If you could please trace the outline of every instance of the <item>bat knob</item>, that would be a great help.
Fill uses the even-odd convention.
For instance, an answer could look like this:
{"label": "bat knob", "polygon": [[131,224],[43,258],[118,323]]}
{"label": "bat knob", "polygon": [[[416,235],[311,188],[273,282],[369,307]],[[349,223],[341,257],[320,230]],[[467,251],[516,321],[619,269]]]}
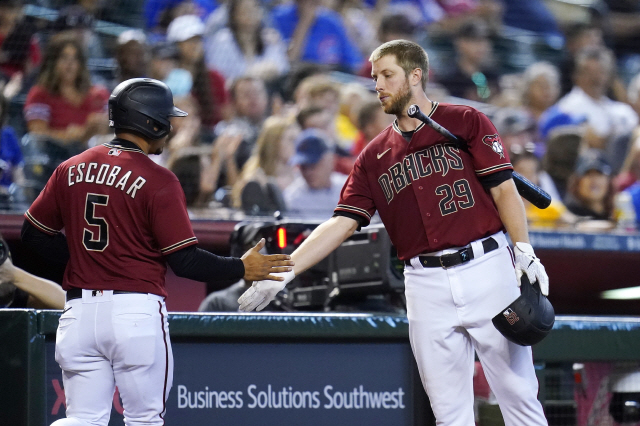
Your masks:
{"label": "bat knob", "polygon": [[420,112],[420,108],[415,103],[408,108],[407,115],[412,118],[415,118],[418,114]]}

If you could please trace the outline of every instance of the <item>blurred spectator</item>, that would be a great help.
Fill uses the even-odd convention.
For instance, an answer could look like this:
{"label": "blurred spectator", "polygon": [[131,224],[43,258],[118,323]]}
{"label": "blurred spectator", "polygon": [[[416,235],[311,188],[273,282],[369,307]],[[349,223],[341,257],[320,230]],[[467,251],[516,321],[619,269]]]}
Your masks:
{"label": "blurred spectator", "polygon": [[217,8],[219,2],[215,0],[145,0],[143,13],[146,27],[148,30],[162,34],[166,32],[169,25],[176,18],[182,15],[192,14],[204,19]]}
{"label": "blurred spectator", "polygon": [[359,131],[358,136],[352,148],[351,155],[357,157],[371,140],[380,133],[393,122],[395,116],[384,113],[378,100],[373,100],[362,105],[358,112],[358,118],[357,122]]}
{"label": "blurred spectator", "polygon": [[575,67],[575,59],[578,52],[588,48],[594,49],[604,47],[604,40],[602,30],[596,26],[588,23],[578,22],[569,26],[565,32],[565,55],[560,65],[561,81],[561,95],[563,96],[568,93],[572,89],[574,82],[573,78]]}
{"label": "blurred spectator", "polygon": [[295,91],[294,98],[296,104],[300,110],[310,106],[320,107],[328,113],[330,120],[326,128],[323,128],[332,138],[337,139],[336,121],[339,113],[339,103],[341,94],[339,85],[330,80],[325,74],[318,74],[306,78],[300,82]]}
{"label": "blurred spectator", "polygon": [[357,125],[358,119],[357,115],[360,108],[363,103],[370,100],[375,99],[375,95],[359,83],[350,83],[343,86],[340,95],[339,112],[336,121],[337,142],[340,147],[350,152],[355,141],[358,135],[358,130]]}
{"label": "blurred spectator", "polygon": [[147,77],[149,74],[149,63],[151,58],[149,53],[146,36],[141,30],[133,29],[135,30],[127,30],[123,32],[118,36],[115,54],[115,58],[118,64],[117,77],[113,88],[122,82],[132,78]]}
{"label": "blurred spectator", "polygon": [[328,136],[316,129],[309,129],[302,132],[297,138],[295,154],[292,158],[291,163],[299,166],[302,176],[295,179],[284,191],[284,199],[289,213],[309,218],[326,218],[331,216],[339,200],[340,193],[347,176],[333,171],[335,166],[335,147]]}
{"label": "blurred spectator", "polygon": [[523,198],[528,221],[531,226],[542,227],[553,227],[575,223],[575,216],[567,210],[551,178],[542,168],[540,160],[531,152],[525,150],[518,154],[510,154],[510,159],[515,171],[543,189],[551,196],[552,200],[550,206],[545,209],[539,209]]}
{"label": "blurred spectator", "polygon": [[53,33],[52,39],[59,37],[70,37],[79,41],[81,45],[85,50],[84,53],[86,58],[103,58],[107,57],[99,37],[94,30],[94,24],[95,18],[86,9],[79,5],[74,5],[65,7],[59,11],[58,17],[52,24],[51,29]]}
{"label": "blurred spectator", "polygon": [[226,107],[228,99],[225,89],[225,81],[223,76],[216,71],[207,69],[205,62],[202,36],[204,31],[204,25],[199,17],[194,15],[182,15],[173,20],[167,30],[167,41],[177,44],[179,68],[190,72],[192,79],[192,93],[198,101],[203,125],[211,128],[227,114],[222,110]]}
{"label": "blurred spectator", "polygon": [[24,113],[28,131],[32,134],[46,137],[67,148],[67,156],[85,148],[88,140],[95,135],[109,134],[106,110],[109,93],[104,87],[91,85],[83,49],[76,39],[67,36],[54,39],[48,47],[38,78],[38,84],[29,91],[24,109]]}
{"label": "blurred spectator", "polygon": [[536,147],[534,142],[535,130],[535,121],[527,111],[521,108],[502,108],[496,112],[492,120],[501,138],[504,147],[509,153],[520,154],[525,151],[536,152]]}
{"label": "blurred spectator", "polygon": [[275,7],[272,13],[272,18],[274,25],[288,45],[289,60],[293,63],[299,61],[334,65],[343,70],[352,72],[358,70],[362,63],[362,56],[348,35],[341,17],[336,13],[323,7],[315,0],[296,0],[291,4],[286,4]]}
{"label": "blurred spectator", "polygon": [[575,168],[577,160],[582,143],[582,133],[571,127],[569,126],[554,131],[547,142],[546,152],[543,159],[543,166],[545,170],[553,180],[554,184],[557,189],[561,199],[564,199],[567,189],[569,179]]}
{"label": "blurred spectator", "polygon": [[[166,82],[168,79],[171,72],[177,68],[178,51],[175,44],[167,42],[160,42],[153,45],[150,50],[151,56],[149,66],[149,77]],[[183,92],[190,93],[192,85],[192,80],[191,75],[187,70],[182,70],[186,72],[185,77],[188,77],[188,88]],[[172,89],[173,96],[180,96],[180,94],[174,93],[174,90]]]}
{"label": "blurred spectator", "polygon": [[565,204],[569,211],[578,216],[599,220],[613,220],[613,199],[614,193],[611,181],[611,168],[606,162],[599,152],[591,150],[581,155],[579,159],[575,170],[569,181],[567,192],[565,199]]}
{"label": "blurred spectator", "polygon": [[640,42],[640,2],[631,0],[604,0],[608,8],[608,12],[605,18],[607,22],[607,38],[616,56],[623,65],[623,71],[632,71],[632,75],[638,72],[638,62],[640,58],[637,47]]}
{"label": "blurred spectator", "polygon": [[266,28],[263,23],[263,11],[262,6],[258,0],[229,0],[227,4],[229,16],[228,26],[219,30],[214,34],[205,38],[206,60],[208,67],[217,70],[228,80],[233,80],[245,75],[259,76],[265,80],[271,80],[287,72],[289,68],[287,53],[287,47],[277,31],[271,28]]}
{"label": "blurred spectator", "polygon": [[461,25],[455,36],[454,42],[456,54],[456,60],[453,69],[441,75],[439,81],[449,92],[453,96],[481,102],[489,102],[499,97],[498,72],[491,64],[493,50],[487,26],[484,22],[477,20],[470,20]]}
{"label": "blurred spectator", "polygon": [[547,62],[537,62],[528,66],[523,75],[522,83],[523,87],[521,100],[522,104],[536,121],[536,125],[542,114],[558,100],[560,93],[560,75],[558,69],[553,65]]}
{"label": "blurred spectator", "polygon": [[[555,18],[543,0],[529,0],[525,1],[517,0],[502,0],[504,7],[504,12],[502,17],[502,21],[505,25],[530,31],[547,36],[555,36],[562,37]],[[560,44],[561,40],[560,41],[555,44]]]}
{"label": "blurred spectator", "polygon": [[[359,49],[360,53],[366,57],[380,44],[376,38],[376,34],[382,15],[378,9],[371,9],[364,7],[361,0],[325,0],[324,5],[333,10],[341,16],[349,37]],[[387,3],[387,0],[382,0],[381,4]]]}
{"label": "blurred spectator", "polygon": [[[394,14],[388,14],[382,17],[378,30],[377,39],[370,40],[368,49],[365,55],[367,58],[374,49],[382,43],[394,40],[403,39],[411,41],[416,41],[414,37],[416,32],[416,25],[405,14],[399,13]],[[367,59],[364,63],[358,73],[361,77],[371,78],[371,74],[372,64]]]}
{"label": "blurred spectator", "polygon": [[9,210],[13,208],[17,208],[19,203],[23,201],[22,188],[25,184],[24,171],[23,172],[24,161],[18,138],[14,130],[11,126],[5,125],[7,104],[5,99],[0,94],[0,123],[1,127],[0,132],[0,209]]}
{"label": "blurred spectator", "polygon": [[267,116],[269,99],[264,81],[260,78],[247,76],[235,80],[229,90],[233,112],[233,118],[219,122],[214,131],[216,137],[225,133],[241,135],[242,139],[234,154],[237,168],[241,169],[251,155],[263,123]]}
{"label": "blurred spectator", "polygon": [[632,108],[627,104],[610,99],[606,95],[612,76],[614,64],[614,57],[610,50],[604,48],[584,49],[576,56],[576,66],[574,74],[574,86],[569,94],[560,99],[557,104],[558,111],[575,117],[584,116],[588,124],[588,128],[584,136],[584,141],[587,147],[608,151],[610,163],[617,171],[627,150],[627,144],[632,132],[638,124],[638,116]]}
{"label": "blurred spectator", "polygon": [[299,131],[297,124],[290,118],[272,116],[266,120],[257,142],[255,151],[244,167],[237,183],[233,186],[232,197],[233,206],[241,209],[248,214],[264,214],[278,210],[283,212],[287,209],[281,192],[294,180],[297,175],[296,169],[288,163],[294,152],[294,143]]}
{"label": "blurred spectator", "polygon": [[640,180],[640,139],[636,138],[631,146],[619,173],[614,180],[614,186],[617,191],[622,191]]}
{"label": "blurred spectator", "polygon": [[22,0],[8,0],[0,3],[0,70],[4,78],[10,79],[17,74],[26,75],[40,64],[41,58],[41,53],[38,39],[36,36],[37,27],[33,21],[22,16]]}
{"label": "blurred spectator", "polygon": [[212,147],[210,147],[210,155],[206,160],[201,172],[200,179],[199,204],[205,205],[209,202],[212,195],[219,189],[223,190],[223,195],[219,197],[223,204],[230,204],[231,200],[226,196],[237,181],[239,176],[239,170],[235,155],[238,148],[243,140],[243,134],[230,129],[224,132],[214,140]]}

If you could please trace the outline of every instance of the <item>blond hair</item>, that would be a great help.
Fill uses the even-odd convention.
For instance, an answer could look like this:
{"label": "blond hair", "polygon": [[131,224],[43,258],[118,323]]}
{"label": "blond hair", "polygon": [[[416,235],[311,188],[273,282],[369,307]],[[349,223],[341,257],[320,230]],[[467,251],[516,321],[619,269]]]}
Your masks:
{"label": "blond hair", "polygon": [[281,142],[285,131],[295,123],[294,117],[271,116],[265,120],[255,146],[253,153],[244,166],[239,179],[232,189],[232,200],[234,207],[241,207],[241,198],[242,190],[247,183],[256,177],[260,169],[268,177],[276,177],[278,167],[280,159]]}
{"label": "blond hair", "polygon": [[406,40],[393,40],[383,44],[374,50],[370,56],[369,61],[373,63],[385,56],[392,55],[396,58],[396,62],[404,71],[407,78],[414,69],[419,68],[423,71],[421,79],[423,90],[426,90],[428,81],[429,65],[428,56],[425,50],[419,44]]}

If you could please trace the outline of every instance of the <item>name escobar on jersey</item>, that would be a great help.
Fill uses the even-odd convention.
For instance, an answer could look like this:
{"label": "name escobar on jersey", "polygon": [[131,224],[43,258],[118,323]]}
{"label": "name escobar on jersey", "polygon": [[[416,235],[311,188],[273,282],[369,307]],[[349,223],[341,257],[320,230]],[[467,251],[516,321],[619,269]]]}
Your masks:
{"label": "name escobar on jersey", "polygon": [[122,170],[121,166],[112,166],[109,164],[100,164],[93,162],[87,164],[83,162],[76,165],[70,166],[68,170],[68,182],[69,186],[83,182],[88,183],[103,184],[109,186],[114,186],[122,191],[126,190],[126,194],[131,196],[131,198],[135,198],[136,192],[143,187],[147,180],[139,175],[128,187],[127,185],[132,173],[130,170],[125,173],[120,177]]}

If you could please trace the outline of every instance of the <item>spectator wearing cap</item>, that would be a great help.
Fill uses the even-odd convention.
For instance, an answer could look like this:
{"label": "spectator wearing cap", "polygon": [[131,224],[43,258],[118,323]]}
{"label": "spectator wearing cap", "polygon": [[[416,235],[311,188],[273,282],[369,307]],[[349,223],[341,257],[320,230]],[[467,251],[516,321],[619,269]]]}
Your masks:
{"label": "spectator wearing cap", "polygon": [[613,202],[614,192],[611,180],[611,168],[599,151],[595,150],[588,150],[580,156],[573,174],[569,179],[567,193],[565,197],[565,204],[569,211],[577,216],[600,220],[613,220]]}
{"label": "spectator wearing cap", "polygon": [[148,48],[146,36],[142,30],[134,29],[124,31],[118,36],[115,57],[118,65],[117,78],[113,85],[113,88],[122,82],[132,78],[147,77],[149,74],[149,69],[150,56]]}
{"label": "spectator wearing cap", "polygon": [[104,87],[91,84],[83,49],[78,40],[70,34],[52,39],[45,56],[38,78],[38,83],[29,91],[24,108],[24,115],[29,133],[50,138],[58,146],[66,148],[69,155],[87,147],[87,140],[96,135],[105,135],[109,133],[106,110],[109,93]]}
{"label": "spectator wearing cap", "polygon": [[291,214],[311,218],[326,218],[331,216],[339,200],[341,190],[347,177],[346,175],[334,172],[335,162],[335,147],[327,135],[316,129],[309,129],[302,132],[296,140],[296,148],[295,153],[291,160],[291,164],[299,166],[302,177],[297,178],[284,190],[284,197],[287,209]]}
{"label": "spectator wearing cap", "polygon": [[224,109],[228,108],[228,97],[225,87],[224,77],[218,72],[207,68],[205,63],[203,39],[204,25],[201,19],[195,15],[182,15],[172,21],[167,30],[167,41],[176,45],[178,53],[178,67],[190,72],[193,81],[192,93],[198,102],[201,114],[203,125],[212,129],[214,125],[223,119],[229,113]]}
{"label": "spectator wearing cap", "polygon": [[348,34],[340,15],[323,7],[315,0],[296,0],[292,3],[280,5],[273,9],[271,17],[275,27],[288,45],[288,55],[291,62],[306,62],[331,65],[343,70],[352,72],[358,70],[363,62],[362,56]]}
{"label": "spectator wearing cap", "polygon": [[276,29],[264,27],[263,20],[264,13],[262,6],[258,0],[231,0],[227,3],[228,15],[228,26],[205,38],[205,56],[208,67],[217,70],[228,80],[234,80],[245,75],[257,76],[269,81],[281,76],[289,70],[289,63],[286,46]]}
{"label": "spectator wearing cap", "polygon": [[493,48],[487,25],[482,20],[474,19],[464,22],[455,34],[454,45],[456,53],[456,60],[451,70],[441,75],[439,81],[449,92],[453,96],[480,102],[490,102],[500,95],[498,82],[499,74],[492,64]]}

